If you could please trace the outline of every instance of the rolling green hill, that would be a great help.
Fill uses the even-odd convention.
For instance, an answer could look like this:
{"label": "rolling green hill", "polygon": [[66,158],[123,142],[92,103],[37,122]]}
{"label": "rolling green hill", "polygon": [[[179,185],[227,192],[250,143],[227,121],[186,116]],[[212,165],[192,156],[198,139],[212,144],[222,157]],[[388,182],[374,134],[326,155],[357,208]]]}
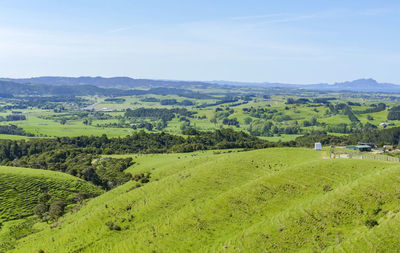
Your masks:
{"label": "rolling green hill", "polygon": [[33,215],[40,198],[45,193],[51,198],[49,202],[57,199],[65,201],[68,211],[76,201],[72,200],[81,194],[89,196],[96,196],[104,192],[97,187],[87,182],[72,176],[63,173],[36,169],[0,166],[0,252],[3,252],[13,247],[15,241],[27,235],[36,231],[35,225],[38,221]]}
{"label": "rolling green hill", "polygon": [[300,251],[367,252],[396,250],[399,244],[400,206],[400,164],[376,161],[324,159],[324,153],[305,149],[287,148],[242,152],[229,152],[221,153],[212,151],[184,154],[132,155],[136,164],[128,170],[133,173],[151,172],[151,181],[138,189],[134,180],[91,200],[76,213],[66,215],[58,221],[57,230],[46,224],[39,226],[38,232],[19,240],[13,252],[118,252],[279,252]]}
{"label": "rolling green hill", "polygon": [[45,191],[49,193],[53,198],[57,198],[67,200],[69,199],[78,193],[88,193],[96,195],[102,193],[102,190],[95,186],[85,181],[66,174],[57,172],[34,169],[0,166],[0,221],[5,221],[33,215],[33,208],[37,205],[40,194]]}

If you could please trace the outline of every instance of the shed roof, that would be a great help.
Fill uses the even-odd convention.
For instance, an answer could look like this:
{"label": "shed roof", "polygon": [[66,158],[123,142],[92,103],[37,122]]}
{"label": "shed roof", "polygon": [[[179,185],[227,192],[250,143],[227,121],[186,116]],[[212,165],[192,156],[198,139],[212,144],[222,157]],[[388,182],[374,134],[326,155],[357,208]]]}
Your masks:
{"label": "shed roof", "polygon": [[372,148],[368,145],[356,145],[357,148]]}

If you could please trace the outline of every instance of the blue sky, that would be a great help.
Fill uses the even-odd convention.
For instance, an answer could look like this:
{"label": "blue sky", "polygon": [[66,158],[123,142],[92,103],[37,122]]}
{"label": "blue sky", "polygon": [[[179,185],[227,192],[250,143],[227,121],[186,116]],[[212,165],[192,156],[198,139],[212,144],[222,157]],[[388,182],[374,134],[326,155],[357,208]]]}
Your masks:
{"label": "blue sky", "polygon": [[293,1],[267,1],[210,0],[194,1],[190,0],[174,1],[71,0],[0,0],[0,77],[25,77],[47,75],[80,76],[126,76],[141,78],[192,80],[217,80],[302,83],[332,82],[371,77],[383,82],[392,82],[400,84],[400,1],[342,1]]}

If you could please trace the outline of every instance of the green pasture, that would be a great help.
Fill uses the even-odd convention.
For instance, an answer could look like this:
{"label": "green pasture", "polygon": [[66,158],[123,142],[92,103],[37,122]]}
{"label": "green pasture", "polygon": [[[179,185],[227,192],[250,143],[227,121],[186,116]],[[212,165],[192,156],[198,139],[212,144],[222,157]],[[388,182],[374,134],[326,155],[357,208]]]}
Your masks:
{"label": "green pasture", "polygon": [[[339,159],[326,159],[326,153],[306,149],[290,148],[276,148],[271,149],[243,152],[211,151],[185,154],[130,155],[136,163],[128,170],[132,173],[151,172],[151,182],[137,189],[132,181],[90,201],[76,213],[67,215],[61,219],[57,229],[52,229],[46,224],[39,226],[40,231],[19,240],[13,252],[41,251],[54,252],[266,252],[320,251],[349,252],[388,252],[397,250],[399,242],[399,202],[397,185],[400,177],[400,164],[386,162]],[[116,224],[121,230],[111,230],[106,224]]]}

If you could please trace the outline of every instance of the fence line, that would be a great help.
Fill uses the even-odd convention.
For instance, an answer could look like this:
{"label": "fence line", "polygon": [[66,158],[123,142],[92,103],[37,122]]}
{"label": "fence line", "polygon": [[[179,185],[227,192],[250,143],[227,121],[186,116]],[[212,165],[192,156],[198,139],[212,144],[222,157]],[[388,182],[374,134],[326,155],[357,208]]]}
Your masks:
{"label": "fence line", "polygon": [[387,156],[383,155],[361,154],[363,153],[336,153],[332,152],[330,156],[332,158],[338,158],[353,159],[372,160],[386,161],[395,162],[400,162],[400,158]]}

